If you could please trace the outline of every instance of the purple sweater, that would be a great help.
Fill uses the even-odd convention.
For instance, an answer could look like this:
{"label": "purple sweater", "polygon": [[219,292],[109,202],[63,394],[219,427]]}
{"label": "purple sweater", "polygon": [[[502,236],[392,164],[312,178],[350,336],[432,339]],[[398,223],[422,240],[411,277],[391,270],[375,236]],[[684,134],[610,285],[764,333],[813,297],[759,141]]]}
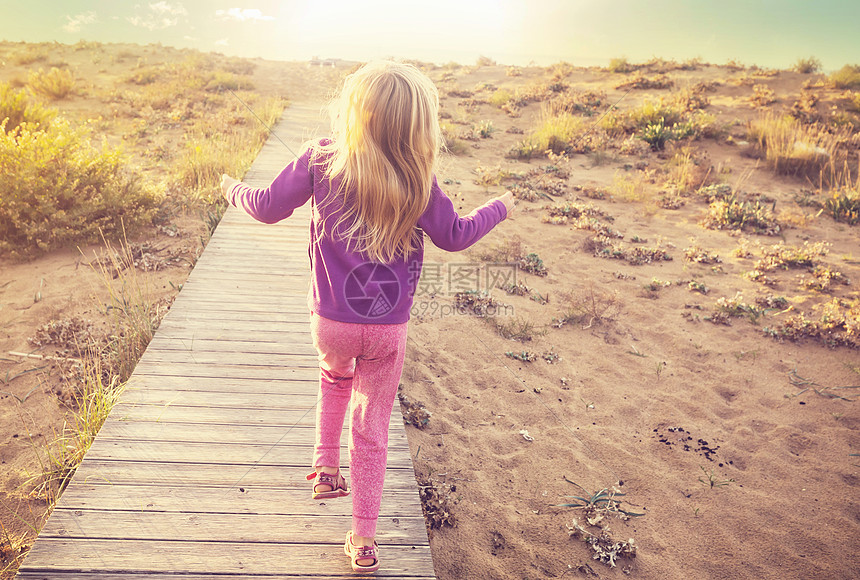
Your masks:
{"label": "purple sweater", "polygon": [[[423,262],[423,235],[416,250],[406,259],[401,256],[386,264],[373,261],[363,254],[350,249],[331,232],[344,208],[340,196],[326,204],[321,203],[330,191],[320,163],[313,161],[311,148],[285,167],[267,188],[252,188],[243,183],[236,184],[227,194],[228,201],[260,222],[275,223],[289,217],[295,209],[311,200],[312,212],[309,253],[312,279],[308,295],[308,306],[314,312],[328,319],[352,323],[397,324],[408,321]],[[447,251],[460,251],[474,244],[508,216],[502,201],[490,201],[464,217],[457,214],[451,201],[440,188],[434,175],[428,207],[416,224],[440,248]],[[338,234],[345,229],[342,224],[337,230]]]}

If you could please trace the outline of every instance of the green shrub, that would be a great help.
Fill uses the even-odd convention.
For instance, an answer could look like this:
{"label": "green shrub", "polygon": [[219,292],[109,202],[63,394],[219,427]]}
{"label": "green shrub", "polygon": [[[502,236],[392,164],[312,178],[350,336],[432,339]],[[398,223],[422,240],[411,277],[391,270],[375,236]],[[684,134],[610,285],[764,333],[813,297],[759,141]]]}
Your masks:
{"label": "green shrub", "polygon": [[612,58],[607,68],[608,71],[614,73],[625,73],[632,72],[636,68],[628,62],[626,58]]}
{"label": "green shrub", "polygon": [[130,228],[150,220],[159,203],[156,195],[141,185],[137,177],[124,171],[124,162],[118,150],[103,145],[101,150],[91,144],[89,134],[83,129],[73,129],[66,120],[59,119],[43,130],[24,124],[11,131],[0,131],[0,252],[17,257],[27,257],[69,244],[95,242],[102,231],[106,237],[116,235],[125,227]]}
{"label": "green shrub", "polygon": [[830,197],[824,201],[824,209],[834,220],[847,223],[853,225],[860,223],[860,191],[844,189],[832,193]]}
{"label": "green shrub", "polygon": [[632,129],[642,129],[650,125],[655,125],[662,122],[665,125],[670,126],[681,122],[684,118],[685,110],[676,104],[670,105],[663,102],[664,101],[655,102],[647,100],[640,107],[631,110],[626,114],[629,121],[628,126]]}
{"label": "green shrub", "polygon": [[146,85],[154,83],[161,78],[163,70],[155,67],[142,67],[127,75],[124,79],[125,82],[138,85]]}
{"label": "green shrub", "polygon": [[706,216],[702,223],[706,228],[750,231],[761,234],[770,235],[777,235],[781,230],[781,225],[773,216],[773,210],[757,201],[753,203],[739,201],[734,195],[726,199],[718,200],[711,203]]}
{"label": "green shrub", "polygon": [[512,99],[514,95],[509,90],[505,89],[497,89],[489,98],[489,103],[495,106],[500,108],[506,104]]}
{"label": "green shrub", "polygon": [[209,92],[221,92],[225,90],[248,90],[254,88],[252,83],[248,80],[229,72],[214,71],[206,83],[205,90]]}
{"label": "green shrub", "polygon": [[643,128],[638,137],[650,144],[653,150],[660,150],[664,149],[666,142],[676,139],[676,135],[673,127],[668,127],[664,124],[664,120],[661,118],[658,123],[650,124]]}
{"label": "green shrub", "polygon": [[13,62],[19,65],[28,65],[36,62],[47,61],[49,57],[49,52],[47,48],[41,45],[32,45],[20,52],[15,53],[12,57]]}
{"label": "green shrub", "polygon": [[822,67],[821,61],[815,57],[811,57],[807,58],[801,58],[793,65],[792,70],[802,74],[810,74],[819,72]]}
{"label": "green shrub", "polygon": [[575,147],[588,130],[588,126],[583,118],[566,113],[557,115],[545,116],[540,126],[512,150],[512,156],[522,158],[529,158],[550,151],[556,154],[561,154],[572,149],[579,151],[582,147]]}
{"label": "green shrub", "polygon": [[36,72],[31,72],[28,78],[28,84],[34,92],[52,99],[60,99],[64,98],[70,94],[74,86],[74,79],[72,74],[67,70],[63,70],[53,67],[47,74],[41,68]]}
{"label": "green shrub", "polygon": [[833,86],[838,89],[860,89],[860,65],[845,65],[839,70],[831,74],[829,78],[830,81]]}
{"label": "green shrub", "polygon": [[45,107],[38,103],[31,103],[26,92],[12,89],[8,83],[0,83],[0,124],[6,119],[5,131],[12,131],[23,123],[28,123],[35,128],[46,128],[56,116],[56,111]]}
{"label": "green shrub", "polygon": [[827,169],[841,166],[845,158],[842,145],[851,139],[852,132],[849,127],[833,130],[818,124],[807,125],[788,115],[777,116],[769,113],[750,123],[749,137],[756,145],[772,169],[779,174],[803,177],[828,185],[832,184],[833,172]]}

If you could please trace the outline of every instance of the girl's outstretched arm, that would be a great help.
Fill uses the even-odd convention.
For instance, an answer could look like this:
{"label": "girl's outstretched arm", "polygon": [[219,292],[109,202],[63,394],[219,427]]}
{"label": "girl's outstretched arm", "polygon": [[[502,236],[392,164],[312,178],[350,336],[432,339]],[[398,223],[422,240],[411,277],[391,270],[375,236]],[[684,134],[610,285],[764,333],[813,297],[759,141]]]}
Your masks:
{"label": "girl's outstretched arm", "polygon": [[515,205],[515,200],[510,192],[491,200],[462,217],[457,214],[451,201],[438,185],[436,178],[434,177],[429,205],[417,224],[431,239],[436,246],[447,251],[458,251],[468,248],[479,240],[498,224],[509,216]]}
{"label": "girl's outstretched arm", "polygon": [[307,202],[313,192],[313,179],[309,169],[310,150],[286,166],[267,188],[254,188],[227,175],[222,175],[221,189],[228,202],[244,211],[256,220],[266,223],[275,223],[289,217],[295,209]]}

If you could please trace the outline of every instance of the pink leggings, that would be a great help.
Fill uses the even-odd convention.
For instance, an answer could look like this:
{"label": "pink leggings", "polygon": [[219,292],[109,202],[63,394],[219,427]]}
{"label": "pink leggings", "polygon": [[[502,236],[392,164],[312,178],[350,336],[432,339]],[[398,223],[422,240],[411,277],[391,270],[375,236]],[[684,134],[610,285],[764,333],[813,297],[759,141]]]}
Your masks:
{"label": "pink leggings", "polygon": [[353,509],[353,533],[359,536],[374,537],[380,506],[387,460],[388,429],[394,401],[404,362],[408,323],[396,324],[369,324],[340,322],[325,318],[311,311],[311,333],[320,363],[320,390],[316,419],[316,434],[313,467],[340,465],[340,439],[347,406],[351,409],[349,440],[350,482]]}

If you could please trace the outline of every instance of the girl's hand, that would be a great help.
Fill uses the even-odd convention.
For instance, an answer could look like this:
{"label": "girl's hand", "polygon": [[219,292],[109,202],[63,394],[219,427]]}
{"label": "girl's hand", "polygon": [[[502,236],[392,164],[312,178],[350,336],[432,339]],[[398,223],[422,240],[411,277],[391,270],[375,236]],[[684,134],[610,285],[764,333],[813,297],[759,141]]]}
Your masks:
{"label": "girl's hand", "polygon": [[226,174],[222,174],[220,184],[222,195],[226,197],[228,193],[233,187],[236,184],[240,182]]}
{"label": "girl's hand", "polygon": [[506,218],[509,217],[514,210],[517,204],[517,201],[514,197],[512,191],[506,191],[503,195],[495,199],[503,202],[506,208],[507,214]]}

